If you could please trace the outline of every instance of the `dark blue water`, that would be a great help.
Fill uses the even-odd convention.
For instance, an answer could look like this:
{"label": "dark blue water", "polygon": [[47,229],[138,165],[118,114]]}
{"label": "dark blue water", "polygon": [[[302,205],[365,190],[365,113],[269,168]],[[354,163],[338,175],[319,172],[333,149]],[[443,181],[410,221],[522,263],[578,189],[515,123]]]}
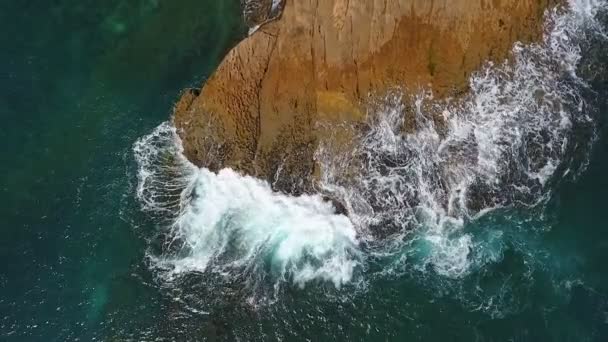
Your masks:
{"label": "dark blue water", "polygon": [[[592,85],[587,95],[597,117],[599,137],[592,149],[589,167],[576,181],[559,183],[546,215],[552,229],[537,231],[512,218],[520,213],[496,212],[469,228],[480,241],[492,241],[481,228],[491,226],[509,236],[501,246],[484,245],[487,251],[498,250],[495,261],[456,281],[416,270],[399,274],[369,277],[365,292],[348,286],[339,290],[325,284],[283,288],[279,302],[256,310],[244,302],[239,284],[226,284],[220,297],[194,274],[174,289],[156,278],[145,255],[161,223],[142,212],[135,198],[136,171],[132,143],[167,119],[182,88],[199,85],[215,68],[226,51],[244,35],[237,1],[198,0],[12,1],[0,1],[0,258],[0,341],[131,341],[264,340],[310,340],[599,341],[608,341],[608,179],[608,78],[606,74],[606,43],[592,41],[586,51],[592,71],[582,71]],[[371,272],[385,266],[370,264]]]}

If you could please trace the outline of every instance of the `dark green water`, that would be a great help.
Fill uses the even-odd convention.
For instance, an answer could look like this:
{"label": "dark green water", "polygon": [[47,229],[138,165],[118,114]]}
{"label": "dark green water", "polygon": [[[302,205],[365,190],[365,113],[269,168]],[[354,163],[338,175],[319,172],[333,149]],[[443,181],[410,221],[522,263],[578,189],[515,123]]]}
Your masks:
{"label": "dark green water", "polygon": [[[600,138],[594,146],[588,170],[575,182],[561,185],[551,206],[552,230],[533,233],[523,227],[511,227],[507,215],[495,215],[477,225],[503,226],[511,236],[495,262],[458,281],[414,272],[370,279],[365,293],[348,287],[338,290],[320,283],[305,288],[287,287],[276,304],[255,310],[241,301],[238,286],[228,287],[225,297],[209,298],[213,293],[194,278],[177,289],[167,289],[150,271],[144,253],[159,224],[141,212],[134,196],[136,169],[132,151],[133,143],[166,119],[181,89],[199,84],[216,67],[226,50],[243,36],[237,0],[25,1],[0,1],[0,173],[0,341],[236,340],[309,340],[560,341],[608,341],[608,219],[608,145],[607,130],[606,77],[598,77],[593,84],[597,99]],[[205,311],[193,304],[206,299]],[[605,56],[605,47],[594,55]]]}
{"label": "dark green water", "polygon": [[167,119],[181,89],[199,84],[217,65],[227,50],[244,35],[238,1],[148,0],[66,1],[4,1],[0,2],[0,115],[0,141],[3,147],[0,153],[1,228],[0,256],[4,261],[0,267],[0,341],[51,341],[88,340],[135,334],[148,330],[161,333],[166,322],[159,308],[163,306],[160,290],[151,283],[144,266],[145,229],[153,229],[138,213],[138,205],[133,196],[135,173],[132,151],[134,141]]}

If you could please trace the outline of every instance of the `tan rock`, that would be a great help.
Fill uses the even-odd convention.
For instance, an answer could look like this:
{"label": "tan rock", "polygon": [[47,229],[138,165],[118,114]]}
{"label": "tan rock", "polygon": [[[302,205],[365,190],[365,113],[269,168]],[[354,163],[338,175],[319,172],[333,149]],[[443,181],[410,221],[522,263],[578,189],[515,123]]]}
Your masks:
{"label": "tan rock", "polygon": [[199,97],[187,92],[175,108],[174,121],[183,142],[187,157],[196,164],[216,170],[223,167],[230,167],[269,180],[276,189],[297,194],[311,189],[315,169],[314,154],[319,141],[339,128],[339,123],[356,123],[364,120],[368,98],[395,88],[412,93],[430,87],[438,98],[466,92],[469,76],[487,60],[503,61],[516,41],[528,42],[539,38],[542,32],[544,11],[557,0],[286,0],[281,18],[266,24],[232,50],[215,73],[202,88]]}

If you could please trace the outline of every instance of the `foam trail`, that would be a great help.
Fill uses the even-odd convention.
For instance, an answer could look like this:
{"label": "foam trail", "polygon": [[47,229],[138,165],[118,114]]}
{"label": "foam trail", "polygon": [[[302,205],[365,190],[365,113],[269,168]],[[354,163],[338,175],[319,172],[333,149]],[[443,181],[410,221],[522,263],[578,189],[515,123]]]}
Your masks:
{"label": "foam trail", "polygon": [[152,133],[139,139],[134,145],[133,149],[138,168],[138,185],[135,193],[145,211],[153,213],[163,218],[172,219],[177,217],[185,200],[185,195],[192,186],[197,168],[184,157],[182,145],[177,136],[175,127],[166,121],[154,129]]}
{"label": "foam trail", "polygon": [[192,271],[206,271],[215,259],[227,259],[212,266],[224,272],[249,267],[260,259],[269,258],[274,272],[283,279],[290,275],[300,286],[316,278],[331,281],[338,287],[350,280],[356,263],[353,254],[357,246],[356,233],[347,217],[334,214],[335,210],[331,204],[324,202],[320,196],[304,196],[296,198],[274,193],[267,183],[237,173],[228,169],[220,171],[217,175],[202,168],[197,175],[192,202],[186,208],[173,227],[175,237],[183,243],[189,251],[187,257],[162,259],[163,264],[170,264],[172,275]]}
{"label": "foam trail", "polygon": [[[172,208],[179,212],[165,234],[169,236],[164,254],[151,256],[156,267],[163,270],[163,276],[168,280],[193,272],[211,272],[232,278],[245,277],[252,279],[263,278],[267,275],[274,282],[292,281],[302,287],[310,281],[328,281],[339,287],[351,280],[355,269],[360,262],[357,234],[350,220],[345,216],[335,214],[335,207],[318,196],[293,197],[273,192],[268,183],[225,169],[216,174],[204,169],[197,169],[182,156],[181,145],[175,131],[169,124],[165,123],[135,144],[136,155],[140,168],[138,194],[147,211],[163,213]],[[179,191],[171,196],[164,192],[172,190]]]}

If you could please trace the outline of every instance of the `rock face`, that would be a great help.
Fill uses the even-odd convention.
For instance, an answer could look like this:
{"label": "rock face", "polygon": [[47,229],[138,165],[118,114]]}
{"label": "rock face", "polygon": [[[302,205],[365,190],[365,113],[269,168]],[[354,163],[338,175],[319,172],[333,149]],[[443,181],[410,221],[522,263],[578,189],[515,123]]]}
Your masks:
{"label": "rock face", "polygon": [[272,4],[271,0],[248,0],[247,5],[261,9],[248,19],[249,25],[265,24],[231,51],[215,73],[200,90],[187,91],[177,104],[174,113],[174,122],[182,139],[187,157],[196,164],[216,170],[226,166],[268,180],[275,189],[295,194],[311,190],[316,170],[314,155],[318,142],[329,135],[340,134],[340,123],[357,123],[364,120],[369,100],[395,88],[406,93],[416,93],[423,89],[432,89],[436,98],[461,94],[466,91],[469,76],[488,60],[501,61],[507,58],[515,41],[531,42],[542,35],[544,10],[556,3],[552,0],[284,0],[282,15],[276,20],[270,21]]}

